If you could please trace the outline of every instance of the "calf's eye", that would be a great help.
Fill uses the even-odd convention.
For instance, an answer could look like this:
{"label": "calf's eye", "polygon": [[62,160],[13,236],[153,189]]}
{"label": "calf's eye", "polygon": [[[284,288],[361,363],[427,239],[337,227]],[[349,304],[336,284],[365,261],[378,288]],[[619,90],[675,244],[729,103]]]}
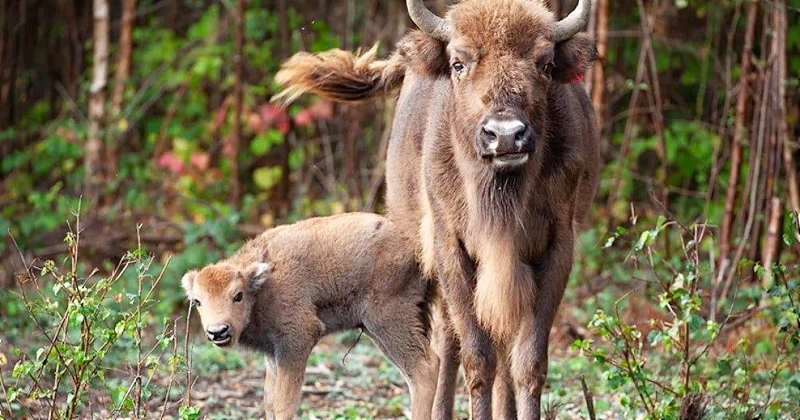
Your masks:
{"label": "calf's eye", "polygon": [[241,302],[243,298],[243,294],[242,292],[238,292],[235,296],[234,298],[234,302]]}
{"label": "calf's eye", "polygon": [[192,306],[196,307],[200,307],[201,305],[200,301],[197,299],[193,299],[191,302]]}
{"label": "calf's eye", "polygon": [[451,66],[453,70],[456,74],[460,74],[465,69],[465,65],[462,62],[456,61],[452,63]]}

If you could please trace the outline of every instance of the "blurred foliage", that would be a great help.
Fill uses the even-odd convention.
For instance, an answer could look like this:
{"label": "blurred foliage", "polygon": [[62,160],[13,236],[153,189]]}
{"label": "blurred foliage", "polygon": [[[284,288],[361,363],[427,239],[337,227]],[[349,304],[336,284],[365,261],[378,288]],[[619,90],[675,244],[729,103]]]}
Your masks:
{"label": "blurred foliage", "polygon": [[[104,187],[105,203],[85,210],[113,222],[131,214],[148,213],[176,221],[202,224],[220,214],[237,214],[239,221],[264,225],[315,215],[362,208],[368,185],[345,187],[342,177],[331,174],[341,172],[347,137],[370,137],[366,151],[371,162],[377,158],[375,126],[362,126],[355,133],[342,128],[342,121],[333,121],[333,106],[310,98],[287,110],[272,106],[268,99],[275,90],[272,78],[283,58],[295,51],[322,51],[363,40],[360,31],[341,33],[340,10],[330,10],[328,19],[320,19],[312,4],[292,3],[282,16],[270,0],[249,0],[244,14],[245,56],[244,107],[242,121],[244,142],[237,156],[231,156],[233,61],[233,2],[177,2],[186,13],[179,26],[151,9],[151,2],[142,0],[133,33],[133,65],[121,114],[108,117],[104,140],[118,145],[117,173]],[[737,28],[732,45],[738,49],[743,23],[742,1],[707,2],[685,0],[664,4],[655,26],[654,49],[665,106],[666,185],[670,195],[669,210],[677,220],[703,219],[718,223],[723,210],[720,198],[727,184],[727,168],[714,160],[723,144],[719,129],[730,124],[731,115],[715,115],[725,98],[726,87],[719,73],[729,57],[731,81],[738,79],[738,51],[727,51],[724,45],[730,23]],[[83,184],[82,150],[88,123],[80,110],[85,108],[90,67],[83,67],[78,97],[64,101],[40,100],[29,107],[12,126],[0,128],[0,141],[21,145],[3,157],[0,167],[2,178],[0,228],[12,234],[22,249],[33,250],[51,240],[76,206]],[[636,37],[613,38],[605,61],[609,76],[609,166],[604,170],[599,202],[617,186],[610,182],[615,165],[623,167],[622,193],[610,212],[650,202],[651,179],[655,178],[653,155],[659,142],[649,121],[641,118],[634,127],[630,150],[616,161],[611,156],[623,146],[623,120],[613,116],[625,111],[630,93],[654,87],[634,82],[641,41]],[[787,86],[797,86],[800,69],[800,28],[789,24],[787,39],[789,62]],[[612,5],[611,28],[637,28],[640,16],[632,1]],[[229,188],[233,176],[243,181],[245,195],[241,203],[230,203]],[[367,6],[355,11],[354,20],[369,29]],[[790,0],[789,21],[799,13],[800,0]],[[231,157],[239,161],[240,174],[231,174]],[[11,253],[9,241],[0,242],[0,253]],[[392,16],[386,20],[400,21],[406,17]],[[370,170],[370,164],[354,169]],[[363,39],[365,47],[374,39]],[[357,161],[367,156],[352,156]]]}

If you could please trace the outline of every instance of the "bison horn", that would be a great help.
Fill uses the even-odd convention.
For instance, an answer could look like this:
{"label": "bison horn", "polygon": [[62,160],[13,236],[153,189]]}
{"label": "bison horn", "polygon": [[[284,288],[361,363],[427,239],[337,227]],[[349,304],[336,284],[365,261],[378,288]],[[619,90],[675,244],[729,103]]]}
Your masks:
{"label": "bison horn", "polygon": [[588,23],[591,9],[591,0],[579,0],[575,9],[567,16],[563,19],[551,25],[552,41],[559,42],[569,39],[586,27]]}
{"label": "bison horn", "polygon": [[423,0],[406,0],[408,12],[412,20],[422,31],[431,36],[442,41],[447,42],[450,40],[453,29],[452,22],[447,19],[438,17],[425,6]]}

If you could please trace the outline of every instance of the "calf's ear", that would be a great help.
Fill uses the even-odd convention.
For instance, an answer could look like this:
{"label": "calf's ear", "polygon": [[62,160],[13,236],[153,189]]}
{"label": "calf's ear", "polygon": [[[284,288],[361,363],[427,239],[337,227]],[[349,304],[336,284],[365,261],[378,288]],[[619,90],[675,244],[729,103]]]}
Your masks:
{"label": "calf's ear", "polygon": [[199,272],[195,270],[191,270],[184,275],[181,280],[181,284],[188,298],[190,295],[191,297],[194,281],[198,273]]}
{"label": "calf's ear", "polygon": [[586,71],[598,57],[595,43],[587,34],[579,34],[569,39],[556,44],[554,51],[554,64],[552,72],[552,80],[560,83],[577,83],[583,80]]}
{"label": "calf's ear", "polygon": [[269,263],[259,262],[251,264],[243,270],[242,274],[248,283],[251,291],[257,291],[269,277],[272,267]]}

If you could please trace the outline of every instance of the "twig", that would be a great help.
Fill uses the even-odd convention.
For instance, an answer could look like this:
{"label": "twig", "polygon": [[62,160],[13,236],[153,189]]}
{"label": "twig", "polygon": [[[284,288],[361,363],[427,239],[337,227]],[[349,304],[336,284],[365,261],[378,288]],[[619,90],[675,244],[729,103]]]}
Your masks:
{"label": "twig", "polygon": [[[142,325],[142,289],[143,277],[141,271],[137,269],[137,295],[135,319],[136,319],[136,326],[134,332],[134,340],[136,344],[136,371],[133,383],[136,390],[134,408],[135,412],[134,417],[138,419],[142,409],[142,386],[141,382],[142,368],[142,357],[141,353],[142,339],[141,335]],[[142,225],[138,224],[136,229],[137,235],[137,259],[141,258],[139,252],[142,250],[140,233]]]}
{"label": "twig", "polygon": [[191,372],[191,354],[189,350],[189,337],[191,314],[192,306],[187,304],[186,325],[184,339],[184,358],[186,361],[187,366],[186,371],[186,389],[183,404],[183,406],[188,407],[191,405],[191,389],[192,385]]}
{"label": "twig", "polygon": [[585,380],[585,376],[581,376],[580,379],[584,397],[585,401],[586,401],[587,409],[590,420],[596,420],[596,416],[594,408],[593,395],[589,389]]}
{"label": "twig", "polygon": [[346,367],[345,360],[346,358],[359,342],[364,332],[364,328],[362,327],[360,331],[358,336],[354,342],[343,356],[341,362],[342,366]]}
{"label": "twig", "polygon": [[[176,369],[174,369],[174,366],[170,366],[170,373],[169,380],[165,394],[165,397],[159,417],[160,420],[162,420],[166,414],[167,408],[169,402],[170,394],[173,384],[175,380],[175,375]],[[178,341],[176,336],[178,321],[179,318],[175,318],[173,321],[173,325],[171,333],[173,340],[172,354],[178,354]]]}

